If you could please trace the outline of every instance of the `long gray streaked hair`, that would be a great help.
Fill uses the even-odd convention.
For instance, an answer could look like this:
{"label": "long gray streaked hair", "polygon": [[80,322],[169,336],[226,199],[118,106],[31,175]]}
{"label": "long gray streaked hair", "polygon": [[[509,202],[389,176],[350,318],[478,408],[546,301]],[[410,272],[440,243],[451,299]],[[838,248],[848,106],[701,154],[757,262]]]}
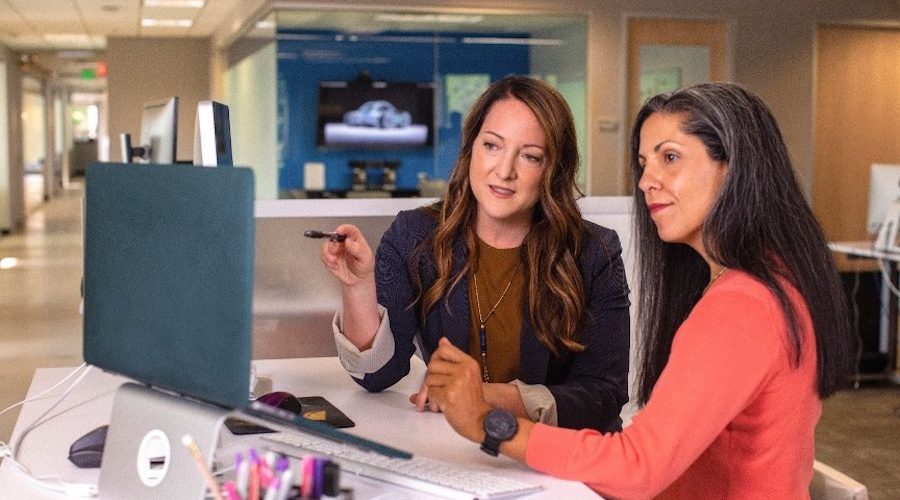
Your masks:
{"label": "long gray streaked hair", "polygon": [[634,181],[635,223],[640,269],[640,296],[638,320],[644,338],[638,392],[639,403],[645,404],[669,357],[674,334],[698,300],[710,278],[709,269],[700,256],[686,245],[662,242],[648,213],[643,193],[637,188],[642,172],[638,159],[641,125],[655,112],[682,117],[681,130],[702,140],[711,159],[727,163],[727,173],[716,200],[702,227],[703,242],[707,255],[721,265],[746,272],[760,281],[776,296],[787,319],[793,364],[799,362],[801,343],[799,315],[788,298],[784,282],[796,288],[805,301],[812,319],[818,356],[817,389],[820,397],[827,397],[849,380],[855,351],[855,339],[850,335],[846,298],[822,230],[807,203],[794,172],[786,146],[773,115],[761,99],[740,85],[729,83],[708,83],[653,97],[639,110],[631,137],[631,167]]}

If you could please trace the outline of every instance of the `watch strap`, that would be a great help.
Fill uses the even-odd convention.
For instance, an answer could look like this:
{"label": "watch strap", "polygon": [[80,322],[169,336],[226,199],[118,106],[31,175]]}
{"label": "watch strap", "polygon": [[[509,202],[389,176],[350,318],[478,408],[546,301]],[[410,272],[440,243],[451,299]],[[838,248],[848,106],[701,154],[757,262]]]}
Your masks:
{"label": "watch strap", "polygon": [[484,440],[481,445],[481,450],[490,455],[495,456],[499,456],[499,451],[500,441],[491,437],[486,434]]}

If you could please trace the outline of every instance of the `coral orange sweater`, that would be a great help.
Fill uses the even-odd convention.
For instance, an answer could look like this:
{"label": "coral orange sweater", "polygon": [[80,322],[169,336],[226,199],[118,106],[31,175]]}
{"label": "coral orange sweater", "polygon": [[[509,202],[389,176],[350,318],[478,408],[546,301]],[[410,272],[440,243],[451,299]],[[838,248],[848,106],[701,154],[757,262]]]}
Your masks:
{"label": "coral orange sweater", "polygon": [[785,318],[773,294],[747,274],[730,270],[710,288],[675,334],[670,358],[646,405],[623,432],[605,435],[591,430],[576,431],[537,424],[531,433],[526,452],[527,463],[537,470],[563,478],[582,481],[603,495],[619,498],[788,499],[809,498],[808,487],[813,474],[814,429],[822,408],[816,390],[816,348],[806,304],[793,288],[788,295],[798,307],[803,330],[800,366],[793,365]]}

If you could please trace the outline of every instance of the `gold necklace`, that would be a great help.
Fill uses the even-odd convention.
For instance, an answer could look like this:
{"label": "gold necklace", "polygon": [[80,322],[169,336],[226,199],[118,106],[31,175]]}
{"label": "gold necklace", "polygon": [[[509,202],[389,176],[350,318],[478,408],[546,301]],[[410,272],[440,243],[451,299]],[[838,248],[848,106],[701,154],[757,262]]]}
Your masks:
{"label": "gold necklace", "polygon": [[485,324],[496,310],[508,291],[518,271],[521,261],[520,259],[500,297],[485,317],[482,316],[480,301],[478,290],[477,273],[473,273],[473,277],[475,292],[476,306],[479,322],[479,335],[480,347],[483,369],[483,378],[484,382],[490,382],[490,377],[487,366],[487,337]]}
{"label": "gold necklace", "polygon": [[706,286],[701,293],[701,295],[705,295],[705,294],[715,281],[727,271],[729,269],[726,267],[724,267],[714,275]]}

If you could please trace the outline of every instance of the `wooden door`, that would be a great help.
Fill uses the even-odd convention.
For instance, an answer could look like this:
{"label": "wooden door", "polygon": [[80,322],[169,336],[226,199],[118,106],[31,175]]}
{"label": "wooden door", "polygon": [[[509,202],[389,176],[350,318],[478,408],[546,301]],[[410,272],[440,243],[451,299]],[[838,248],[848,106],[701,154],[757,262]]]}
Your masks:
{"label": "wooden door", "polygon": [[[626,137],[628,141],[636,115],[648,94],[645,87],[642,98],[642,80],[651,82],[650,89],[656,88],[663,92],[706,81],[724,80],[728,77],[726,27],[723,21],[684,20],[676,19],[647,19],[635,18],[628,21],[628,111]],[[673,60],[669,66],[651,66],[646,54],[655,48],[677,52],[687,49],[697,49],[697,54],[704,58],[691,63]],[[631,192],[631,174],[626,157],[625,184],[627,191]],[[692,68],[697,64],[703,64],[705,68]],[[651,84],[655,79],[656,85]]]}
{"label": "wooden door", "polygon": [[[900,163],[900,30],[829,26],[820,26],[817,32],[814,165],[812,203],[814,211],[830,241],[874,240],[874,236],[867,231],[869,176],[871,163]],[[838,256],[841,270],[856,270],[859,262],[848,262],[844,256]]]}

